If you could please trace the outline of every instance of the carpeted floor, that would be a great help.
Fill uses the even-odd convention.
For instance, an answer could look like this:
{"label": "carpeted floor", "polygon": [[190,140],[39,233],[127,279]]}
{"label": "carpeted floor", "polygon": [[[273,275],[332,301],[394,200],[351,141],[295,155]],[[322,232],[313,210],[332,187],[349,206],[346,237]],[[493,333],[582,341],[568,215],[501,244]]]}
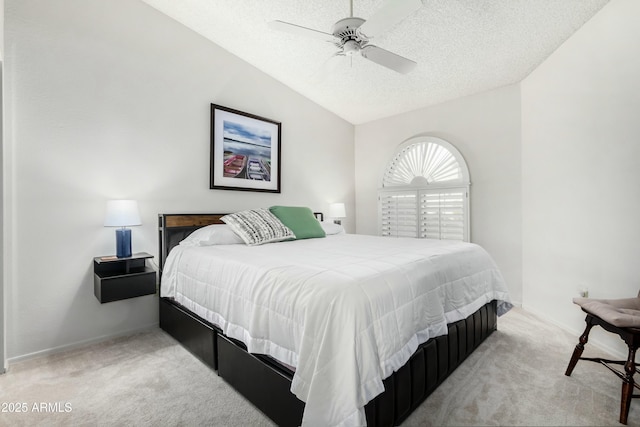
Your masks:
{"label": "carpeted floor", "polygon": [[[7,374],[0,376],[0,425],[132,426],[196,426],[264,426],[273,424],[212,371],[192,356],[160,329],[109,341],[72,351],[12,364]],[[443,383],[403,425],[414,426],[544,425],[549,426],[618,425],[620,381],[603,366],[581,361],[570,378],[563,373],[578,338],[520,309],[515,309],[499,319],[498,330]],[[628,424],[640,426],[640,402],[633,401]],[[588,346],[585,355],[603,354]]]}

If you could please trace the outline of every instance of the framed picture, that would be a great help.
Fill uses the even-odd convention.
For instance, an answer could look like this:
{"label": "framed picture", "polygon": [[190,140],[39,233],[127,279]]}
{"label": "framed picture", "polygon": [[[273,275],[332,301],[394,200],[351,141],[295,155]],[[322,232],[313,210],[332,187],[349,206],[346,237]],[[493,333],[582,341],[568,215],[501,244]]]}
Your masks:
{"label": "framed picture", "polygon": [[211,150],[210,189],[217,189],[269,192],[280,193],[281,123],[272,120],[218,105],[211,104]]}

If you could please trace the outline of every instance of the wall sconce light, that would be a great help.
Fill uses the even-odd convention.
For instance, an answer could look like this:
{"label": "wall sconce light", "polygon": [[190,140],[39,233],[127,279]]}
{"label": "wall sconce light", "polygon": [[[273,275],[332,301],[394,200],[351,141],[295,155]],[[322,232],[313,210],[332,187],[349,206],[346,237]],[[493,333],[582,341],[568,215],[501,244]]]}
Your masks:
{"label": "wall sconce light", "polygon": [[111,200],[107,202],[107,207],[104,225],[106,227],[122,227],[116,230],[116,256],[120,258],[132,257],[131,244],[131,230],[126,228],[128,226],[137,226],[142,224],[139,213],[137,201],[133,200]]}
{"label": "wall sconce light", "polygon": [[330,218],[334,218],[334,223],[337,224],[341,224],[341,218],[345,218],[346,216],[345,204],[343,203],[333,203],[329,205],[329,216]]}

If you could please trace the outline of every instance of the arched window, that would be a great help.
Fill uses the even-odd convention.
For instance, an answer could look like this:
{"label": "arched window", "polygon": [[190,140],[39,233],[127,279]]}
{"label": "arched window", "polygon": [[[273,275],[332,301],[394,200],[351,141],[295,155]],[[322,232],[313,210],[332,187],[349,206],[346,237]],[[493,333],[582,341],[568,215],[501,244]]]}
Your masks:
{"label": "arched window", "polygon": [[441,139],[428,136],[417,136],[402,143],[385,169],[379,194],[379,231],[382,236],[427,238],[469,241],[469,172],[463,157],[453,145]]}

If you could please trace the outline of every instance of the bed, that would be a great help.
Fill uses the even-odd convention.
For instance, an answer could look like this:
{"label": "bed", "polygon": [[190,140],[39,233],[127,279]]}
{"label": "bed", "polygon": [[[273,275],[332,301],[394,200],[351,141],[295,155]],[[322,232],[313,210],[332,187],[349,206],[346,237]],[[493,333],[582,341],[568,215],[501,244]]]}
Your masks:
{"label": "bed", "polygon": [[498,312],[508,309],[508,294],[500,273],[487,253],[476,245],[457,242],[427,241],[341,234],[320,239],[297,240],[252,247],[240,244],[197,247],[179,245],[180,241],[201,227],[221,223],[222,214],[160,214],[159,219],[160,269],[162,276],[160,307],[160,326],[246,397],[279,425],[399,425],[482,342],[496,329]]}

